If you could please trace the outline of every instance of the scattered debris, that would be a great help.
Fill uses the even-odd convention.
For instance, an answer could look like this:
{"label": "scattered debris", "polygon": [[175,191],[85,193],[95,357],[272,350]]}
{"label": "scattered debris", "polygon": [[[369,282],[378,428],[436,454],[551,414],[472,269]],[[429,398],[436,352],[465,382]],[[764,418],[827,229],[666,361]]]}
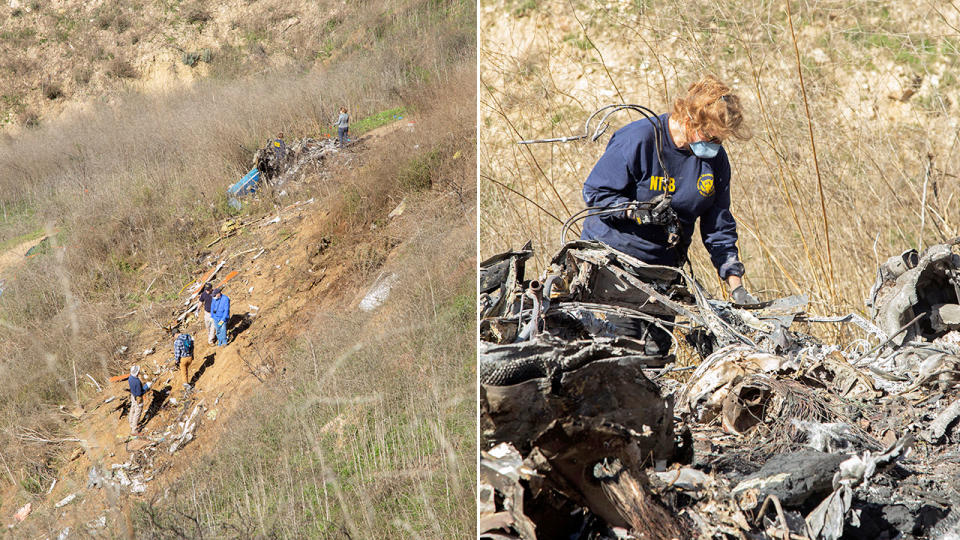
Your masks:
{"label": "scattered debris", "polygon": [[75,500],[79,493],[74,493],[69,495],[68,495],[54,505],[58,509],[70,503]]}
{"label": "scattered debris", "polygon": [[[566,244],[537,279],[525,278],[525,263],[533,254],[530,245],[481,262],[479,366],[481,421],[479,508],[480,538],[790,538],[797,539],[959,537],[960,523],[951,516],[951,501],[960,500],[960,428],[960,259],[958,241],[896,256],[881,265],[869,297],[873,322],[858,316],[818,317],[806,314],[807,296],[795,296],[743,307],[712,298],[683,270],[649,265],[597,243],[577,241]],[[846,350],[799,330],[797,324],[854,324],[866,337]],[[691,365],[677,365],[669,342],[686,342],[701,359]],[[914,435],[929,443],[915,449]]]}
{"label": "scattered debris", "polygon": [[203,408],[202,404],[197,404],[193,409],[187,419],[182,422],[182,432],[176,437],[174,442],[171,446],[169,452],[172,454],[192,440],[194,436],[194,432],[199,424],[199,419],[198,414]]}
{"label": "scattered debris", "polygon": [[388,215],[388,219],[392,219],[398,217],[402,215],[406,208],[406,196],[401,201]]}
{"label": "scattered debris", "polygon": [[102,392],[102,388],[92,376],[89,373],[85,375],[90,379],[90,380],[96,387],[98,392]]}
{"label": "scattered debris", "polygon": [[13,517],[16,522],[21,522],[25,520],[32,511],[32,503],[28,502],[14,513]]}
{"label": "scattered debris", "polygon": [[394,273],[389,274],[381,274],[375,281],[373,285],[361,301],[359,305],[359,309],[366,312],[372,311],[384,303],[389,296],[391,290],[400,278]]}

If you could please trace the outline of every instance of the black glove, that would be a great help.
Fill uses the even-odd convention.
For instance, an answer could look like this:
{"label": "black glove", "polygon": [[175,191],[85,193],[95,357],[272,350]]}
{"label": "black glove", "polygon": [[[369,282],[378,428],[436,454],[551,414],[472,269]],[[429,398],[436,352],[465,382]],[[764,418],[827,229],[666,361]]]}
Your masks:
{"label": "black glove", "polygon": [[731,291],[731,297],[736,304],[743,305],[754,305],[759,303],[757,299],[753,296],[741,285]]}

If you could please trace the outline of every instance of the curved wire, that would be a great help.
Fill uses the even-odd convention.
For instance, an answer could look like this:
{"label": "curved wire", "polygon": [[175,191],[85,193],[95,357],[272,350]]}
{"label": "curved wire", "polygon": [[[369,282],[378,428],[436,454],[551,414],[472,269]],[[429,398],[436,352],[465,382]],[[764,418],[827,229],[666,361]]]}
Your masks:
{"label": "curved wire", "polygon": [[632,208],[636,208],[637,204],[634,202],[627,202],[609,207],[587,207],[571,215],[564,223],[561,229],[561,246],[566,244],[565,236],[568,230],[575,222],[594,216],[608,215],[612,214],[621,213]]}

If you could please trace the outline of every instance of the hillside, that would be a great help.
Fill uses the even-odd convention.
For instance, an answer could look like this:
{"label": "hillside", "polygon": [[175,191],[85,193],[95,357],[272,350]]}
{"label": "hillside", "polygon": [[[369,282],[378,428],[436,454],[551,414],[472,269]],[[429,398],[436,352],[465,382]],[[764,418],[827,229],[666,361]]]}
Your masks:
{"label": "hillside", "polygon": [[236,80],[281,69],[299,71],[320,70],[354,58],[385,54],[400,62],[393,69],[407,70],[414,79],[428,77],[430,69],[425,63],[434,51],[406,50],[409,37],[417,37],[433,49],[463,48],[453,28],[472,22],[473,3],[468,10],[462,2],[342,2],[326,0],[315,2],[282,2],[274,0],[237,0],[212,3],[190,0],[84,2],[77,0],[11,0],[0,8],[0,128],[8,134],[61,117],[71,118],[101,104],[116,102],[118,96],[126,92],[177,93],[205,79]]}
{"label": "hillside", "polygon": [[[268,74],[229,80],[212,75],[171,91],[102,89],[96,105],[74,116],[51,113],[32,130],[14,130],[0,149],[4,289],[0,297],[0,456],[0,520],[15,537],[372,537],[454,537],[474,528],[473,498],[474,392],[475,114],[472,7],[459,2],[364,3],[370,13],[384,15],[383,37],[306,72],[295,66],[272,67]],[[224,287],[232,300],[234,337],[226,348],[208,347],[197,320],[188,317],[183,327],[197,338],[194,387],[186,396],[171,377],[172,335],[165,331],[186,306],[192,282],[222,262],[215,284],[234,274]],[[232,208],[224,191],[250,168],[254,150],[281,129],[289,143],[310,137],[325,146],[332,114],[341,104],[350,108],[352,146],[303,163],[297,172]],[[128,439],[125,383],[106,381],[137,363],[156,385],[147,399],[143,437]],[[358,307],[370,290],[385,280],[393,286],[384,303],[368,312]],[[23,259],[23,250],[46,236],[50,244],[37,255]],[[192,433],[171,451],[172,440],[185,432]],[[30,511],[21,522],[13,515],[28,504]],[[438,45],[417,51],[412,42]],[[205,8],[227,14],[229,5]]]}

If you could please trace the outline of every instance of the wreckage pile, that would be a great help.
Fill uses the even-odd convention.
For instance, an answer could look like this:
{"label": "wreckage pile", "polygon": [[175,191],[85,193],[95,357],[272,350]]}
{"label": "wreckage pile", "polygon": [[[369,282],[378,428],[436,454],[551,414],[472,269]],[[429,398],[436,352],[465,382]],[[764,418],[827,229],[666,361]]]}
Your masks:
{"label": "wreckage pile", "polygon": [[286,150],[283,154],[276,152],[272,144],[257,150],[254,156],[254,166],[261,172],[264,177],[275,185],[283,185],[286,181],[297,178],[304,166],[312,164],[319,166],[326,158],[341,152],[335,139],[331,138],[320,139],[305,138],[295,140]]}
{"label": "wreckage pile", "polygon": [[[805,312],[807,297],[798,295],[746,307],[710,298],[693,278],[678,269],[648,265],[598,243],[577,241],[565,245],[539,280],[524,279],[525,261],[533,255],[529,247],[493,257],[480,265],[480,352],[481,446],[479,503],[480,538],[785,538],[960,538],[960,515],[951,505],[960,499],[960,419],[960,260],[956,241],[902,254],[881,265],[868,301],[873,323],[853,313],[844,317],[815,317]],[[653,327],[669,330],[674,339],[684,339],[702,358],[697,365],[678,367],[673,356],[649,353]],[[866,336],[843,349],[799,330],[801,323],[857,324]]]}

